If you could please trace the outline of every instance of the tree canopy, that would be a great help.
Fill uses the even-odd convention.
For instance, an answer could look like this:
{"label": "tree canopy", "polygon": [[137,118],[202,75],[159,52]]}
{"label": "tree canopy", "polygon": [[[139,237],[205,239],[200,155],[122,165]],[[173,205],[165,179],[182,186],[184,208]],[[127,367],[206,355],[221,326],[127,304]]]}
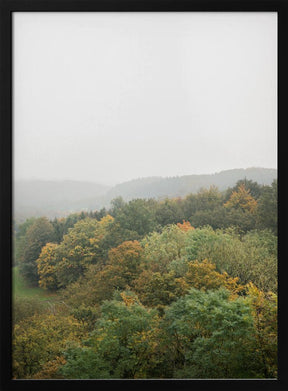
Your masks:
{"label": "tree canopy", "polygon": [[[15,296],[13,308],[13,379],[166,379],[177,378],[210,379],[251,378],[264,379],[277,378],[277,182],[263,186],[244,178],[224,193],[213,187],[203,189],[184,198],[162,199],[134,199],[127,202],[120,197],[113,200],[110,208],[74,214],[50,221],[46,218],[32,218],[16,227],[14,240],[15,262],[32,296]],[[32,295],[37,288],[42,295]]]}

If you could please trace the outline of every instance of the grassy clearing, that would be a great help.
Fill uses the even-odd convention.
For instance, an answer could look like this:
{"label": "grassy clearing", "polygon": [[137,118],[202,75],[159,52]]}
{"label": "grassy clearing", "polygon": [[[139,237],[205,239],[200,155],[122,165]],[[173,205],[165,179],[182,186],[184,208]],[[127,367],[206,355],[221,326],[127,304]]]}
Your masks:
{"label": "grassy clearing", "polygon": [[30,297],[39,298],[39,300],[41,300],[50,299],[56,296],[55,293],[51,293],[39,287],[29,287],[23,279],[19,272],[19,268],[14,266],[12,272],[12,276],[13,280],[12,281],[13,297],[27,297],[32,298]]}

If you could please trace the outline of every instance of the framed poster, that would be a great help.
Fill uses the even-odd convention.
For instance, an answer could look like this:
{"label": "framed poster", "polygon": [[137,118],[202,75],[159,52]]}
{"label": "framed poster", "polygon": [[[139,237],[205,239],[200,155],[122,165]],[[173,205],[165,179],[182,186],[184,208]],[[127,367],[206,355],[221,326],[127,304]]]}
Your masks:
{"label": "framed poster", "polygon": [[287,1],[238,2],[234,1],[52,1],[5,1],[1,3],[2,166],[1,303],[2,317],[1,381],[3,390],[66,388],[87,389],[117,387],[174,387],[186,389],[268,389],[283,390],[287,387],[285,355],[288,335],[283,325],[287,304],[285,290],[285,160],[284,147],[287,35]]}

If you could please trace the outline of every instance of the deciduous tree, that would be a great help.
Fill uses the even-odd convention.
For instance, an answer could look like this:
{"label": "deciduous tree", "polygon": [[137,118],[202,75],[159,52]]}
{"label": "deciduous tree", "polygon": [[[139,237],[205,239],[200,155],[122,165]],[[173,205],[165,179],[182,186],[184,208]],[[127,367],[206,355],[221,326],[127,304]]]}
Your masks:
{"label": "deciduous tree", "polygon": [[250,191],[246,189],[244,184],[240,184],[237,190],[238,191],[233,191],[229,199],[224,205],[225,207],[230,208],[239,208],[243,210],[251,213],[255,213],[257,208],[257,201],[251,196]]}
{"label": "deciduous tree", "polygon": [[192,288],[188,294],[171,305],[166,313],[167,330],[170,335],[170,350],[171,360],[175,366],[174,377],[201,378],[242,378],[257,377],[258,364],[255,360],[254,352],[250,350],[250,344],[253,339],[254,326],[250,306],[242,297],[235,300],[229,300],[229,292],[225,289],[204,292]]}
{"label": "deciduous tree", "polygon": [[58,358],[62,353],[66,346],[67,341],[79,341],[87,335],[83,330],[81,324],[72,316],[66,317],[47,314],[45,315],[41,314],[27,318],[15,325],[13,332],[13,345],[12,349],[13,367],[13,376],[18,379],[25,378],[33,378],[33,375],[42,370],[44,365],[50,361]]}
{"label": "deciduous tree", "polygon": [[46,217],[42,217],[35,220],[32,225],[28,228],[25,237],[25,243],[22,256],[20,260],[20,271],[21,273],[29,284],[36,286],[38,285],[38,273],[36,261],[40,254],[42,247],[47,243],[53,241],[54,237],[54,230],[52,225]]}
{"label": "deciduous tree", "polygon": [[61,372],[66,378],[94,379],[101,378],[148,378],[157,364],[158,358],[158,352],[159,320],[156,312],[148,309],[141,305],[135,296],[128,292],[123,292],[118,300],[107,301],[101,306],[102,317],[97,321],[95,330],[83,348],[70,349],[66,351],[65,356],[67,363],[62,367]]}

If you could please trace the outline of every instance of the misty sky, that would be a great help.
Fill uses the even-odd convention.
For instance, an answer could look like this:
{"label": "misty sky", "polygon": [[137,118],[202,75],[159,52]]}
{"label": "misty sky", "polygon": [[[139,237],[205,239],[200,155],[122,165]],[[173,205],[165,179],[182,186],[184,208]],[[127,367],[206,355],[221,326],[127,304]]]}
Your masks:
{"label": "misty sky", "polygon": [[66,179],[85,180],[108,184],[113,184],[136,178],[150,176],[168,176],[213,173],[232,168],[262,167],[277,168],[277,13],[27,13],[14,13],[13,94],[14,179]]}

